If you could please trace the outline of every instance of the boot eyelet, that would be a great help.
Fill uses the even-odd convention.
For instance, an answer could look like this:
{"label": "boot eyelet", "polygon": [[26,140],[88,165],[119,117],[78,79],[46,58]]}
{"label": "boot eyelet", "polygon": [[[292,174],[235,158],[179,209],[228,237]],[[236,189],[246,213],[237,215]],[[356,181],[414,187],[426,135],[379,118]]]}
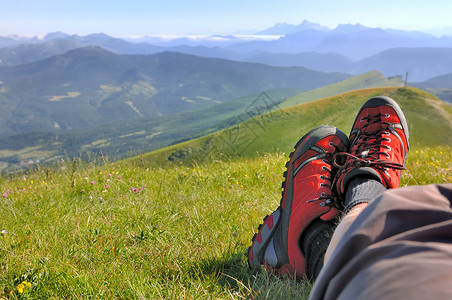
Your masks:
{"label": "boot eyelet", "polygon": [[384,154],[389,160],[391,157],[391,155],[387,153],[384,153]]}
{"label": "boot eyelet", "polygon": [[363,122],[364,121],[364,117],[362,117],[361,119],[360,117],[360,122]]}
{"label": "boot eyelet", "polygon": [[387,113],[383,116],[386,118],[389,118],[390,116],[391,115]]}

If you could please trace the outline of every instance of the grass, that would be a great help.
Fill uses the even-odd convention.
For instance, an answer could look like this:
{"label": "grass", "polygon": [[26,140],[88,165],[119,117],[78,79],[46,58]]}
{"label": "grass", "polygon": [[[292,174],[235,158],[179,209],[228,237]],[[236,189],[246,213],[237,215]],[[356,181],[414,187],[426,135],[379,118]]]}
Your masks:
{"label": "grass", "polygon": [[[335,125],[347,132],[354,118],[354,114],[366,98],[383,92],[397,100],[406,114],[410,128],[411,147],[400,186],[452,182],[452,144],[449,133],[451,109],[428,94],[416,89],[394,89],[368,89],[340,95],[258,117],[229,130],[129,160],[111,163],[103,156],[98,167],[90,161],[62,161],[50,168],[39,167],[24,174],[0,178],[0,298],[28,299],[105,299],[268,299],[307,298],[311,288],[310,282],[297,282],[289,278],[279,278],[267,272],[253,274],[247,267],[245,252],[263,217],[271,213],[279,205],[284,166],[294,143],[308,129],[323,123]],[[236,147],[226,139],[239,130],[243,136],[235,137]],[[244,147],[242,143],[254,137],[253,143]],[[155,160],[166,161],[159,165]],[[168,160],[169,153],[174,160]]]}
{"label": "grass", "polygon": [[[240,299],[244,298],[263,299],[306,298],[310,290],[309,283],[297,282],[289,278],[278,278],[266,272],[255,275],[249,271],[244,254],[256,229],[264,216],[270,213],[279,205],[282,176],[287,154],[279,152],[248,158],[238,158],[191,166],[181,165],[153,168],[145,164],[131,168],[117,163],[94,167],[88,162],[62,163],[51,170],[35,170],[17,178],[2,178],[1,196],[0,245],[0,297],[8,298],[51,299],[62,298],[71,299],[102,298],[125,299]],[[451,182],[452,154],[450,146],[412,147],[407,163],[407,170],[402,177],[401,185]],[[23,281],[32,287],[25,287],[20,294],[18,288]]]}

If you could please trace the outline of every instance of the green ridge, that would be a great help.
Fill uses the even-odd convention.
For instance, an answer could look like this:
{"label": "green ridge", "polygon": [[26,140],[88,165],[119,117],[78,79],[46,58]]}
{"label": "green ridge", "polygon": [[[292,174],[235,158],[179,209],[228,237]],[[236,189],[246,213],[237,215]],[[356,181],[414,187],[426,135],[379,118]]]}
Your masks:
{"label": "green ridge", "polygon": [[[178,161],[188,163],[195,161],[202,161],[241,156],[248,157],[281,151],[289,153],[297,140],[312,128],[324,124],[335,126],[348,134],[357,112],[364,102],[369,98],[380,95],[388,96],[396,100],[404,112],[408,122],[410,134],[410,146],[417,146],[452,145],[452,137],[450,133],[452,129],[452,112],[449,106],[432,95],[415,88],[374,88],[354,91],[271,112],[254,118],[223,131],[146,154],[140,160],[161,164],[170,161]],[[128,162],[137,162],[137,158],[130,158]]]}
{"label": "green ridge", "polygon": [[349,91],[367,88],[386,87],[403,87],[403,82],[401,78],[396,76],[397,77],[386,78],[383,74],[378,71],[372,71],[367,73],[360,75],[326,86],[309,91],[288,99],[279,106],[284,107],[289,107],[295,105],[309,102],[314,100],[332,96]]}

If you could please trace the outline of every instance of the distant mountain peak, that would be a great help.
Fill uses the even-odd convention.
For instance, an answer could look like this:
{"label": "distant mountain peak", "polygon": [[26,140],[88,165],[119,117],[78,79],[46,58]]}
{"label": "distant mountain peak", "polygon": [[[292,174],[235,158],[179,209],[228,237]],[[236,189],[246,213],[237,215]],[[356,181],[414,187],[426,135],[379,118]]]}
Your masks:
{"label": "distant mountain peak", "polygon": [[303,20],[300,24],[296,25],[284,23],[279,23],[272,27],[264,30],[257,33],[255,34],[262,35],[285,35],[294,33],[305,30],[330,31],[328,27],[315,23],[310,22],[306,20]]}
{"label": "distant mountain peak", "polygon": [[61,39],[69,37],[69,35],[65,33],[59,31],[55,32],[49,33],[44,36],[44,40],[47,41],[58,39]]}
{"label": "distant mountain peak", "polygon": [[99,46],[93,45],[89,45],[85,46],[73,49],[67,52],[70,53],[74,53],[81,52],[79,53],[88,52],[96,52],[105,54],[107,53],[111,53],[111,52],[106,50],[103,48]]}
{"label": "distant mountain peak", "polygon": [[300,29],[312,29],[322,31],[328,31],[331,29],[327,27],[317,23],[310,22],[307,20],[303,20],[303,22],[297,26]]}
{"label": "distant mountain peak", "polygon": [[339,24],[333,31],[333,32],[338,33],[346,33],[362,31],[364,30],[371,29],[370,27],[367,27],[358,23],[354,24]]}
{"label": "distant mountain peak", "polygon": [[92,34],[87,35],[84,37],[87,41],[88,40],[105,41],[111,39],[112,39],[112,37],[107,35],[103,33],[94,33]]}

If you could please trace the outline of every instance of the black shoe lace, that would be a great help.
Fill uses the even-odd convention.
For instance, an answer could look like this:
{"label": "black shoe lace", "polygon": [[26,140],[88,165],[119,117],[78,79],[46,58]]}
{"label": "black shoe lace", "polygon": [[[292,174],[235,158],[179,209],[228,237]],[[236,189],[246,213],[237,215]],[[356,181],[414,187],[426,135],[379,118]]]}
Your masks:
{"label": "black shoe lace", "polygon": [[[340,197],[338,196],[332,188],[335,184],[332,184],[336,171],[333,164],[333,160],[335,156],[337,149],[336,145],[330,144],[335,147],[334,153],[328,152],[324,153],[325,157],[321,160],[332,167],[327,169],[329,172],[330,176],[320,175],[320,179],[327,180],[331,183],[330,184],[322,182],[320,185],[323,187],[327,188],[332,192],[329,194],[322,192],[318,198],[314,199],[308,201],[308,203],[319,201],[324,201],[319,206],[333,206],[339,209],[342,209]],[[325,169],[327,167],[323,166],[321,167]]]}

